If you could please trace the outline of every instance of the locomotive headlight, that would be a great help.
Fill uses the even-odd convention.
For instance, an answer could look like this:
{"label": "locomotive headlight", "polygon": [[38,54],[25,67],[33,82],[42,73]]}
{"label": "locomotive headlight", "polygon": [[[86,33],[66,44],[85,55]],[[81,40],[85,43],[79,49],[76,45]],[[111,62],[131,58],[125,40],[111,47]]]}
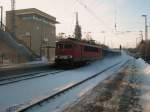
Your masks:
{"label": "locomotive headlight", "polygon": [[70,56],[69,54],[68,58],[72,58],[71,54]]}

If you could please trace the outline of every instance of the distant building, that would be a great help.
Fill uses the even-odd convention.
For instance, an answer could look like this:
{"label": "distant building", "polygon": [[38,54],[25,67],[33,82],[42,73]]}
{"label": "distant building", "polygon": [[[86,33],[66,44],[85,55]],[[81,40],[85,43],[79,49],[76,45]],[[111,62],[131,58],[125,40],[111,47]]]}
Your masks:
{"label": "distant building", "polygon": [[[56,21],[56,18],[41,11],[37,9],[33,8],[31,8],[27,9],[15,10],[15,32],[16,38],[20,40],[25,45],[32,50],[38,55],[47,57],[50,60],[48,61],[53,61],[55,57],[55,49],[56,43],[55,45],[56,37],[56,31],[55,24],[59,22]],[[6,14],[6,25],[7,29],[11,32],[13,31],[12,16],[12,11],[7,11]]]}

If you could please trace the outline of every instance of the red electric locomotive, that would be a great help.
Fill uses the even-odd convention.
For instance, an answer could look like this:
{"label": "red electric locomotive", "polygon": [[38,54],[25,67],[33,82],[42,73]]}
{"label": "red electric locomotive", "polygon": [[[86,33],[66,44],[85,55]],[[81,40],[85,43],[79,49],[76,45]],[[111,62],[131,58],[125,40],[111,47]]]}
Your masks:
{"label": "red electric locomotive", "polygon": [[63,39],[56,43],[56,54],[55,61],[57,64],[68,63],[78,63],[85,62],[93,60],[100,59],[102,56],[102,48],[100,46],[96,45],[94,45],[84,42],[71,38],[67,38],[69,39]]}

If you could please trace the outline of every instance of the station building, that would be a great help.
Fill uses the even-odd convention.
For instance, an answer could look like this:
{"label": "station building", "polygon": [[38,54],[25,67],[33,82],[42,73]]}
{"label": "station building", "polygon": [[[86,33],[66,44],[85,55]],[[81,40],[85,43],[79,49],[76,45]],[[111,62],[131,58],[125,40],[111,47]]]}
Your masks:
{"label": "station building", "polygon": [[[55,24],[57,24],[56,18],[37,9],[33,8],[31,8],[27,9],[15,10],[15,37],[22,43],[27,47],[29,48],[38,55],[42,57],[43,56],[44,56],[50,61],[48,62],[54,61],[55,57],[55,52],[56,42],[55,44],[56,38],[56,29]],[[13,31],[12,16],[12,11],[7,11],[6,14],[6,26],[8,30],[8,31],[12,32]]]}

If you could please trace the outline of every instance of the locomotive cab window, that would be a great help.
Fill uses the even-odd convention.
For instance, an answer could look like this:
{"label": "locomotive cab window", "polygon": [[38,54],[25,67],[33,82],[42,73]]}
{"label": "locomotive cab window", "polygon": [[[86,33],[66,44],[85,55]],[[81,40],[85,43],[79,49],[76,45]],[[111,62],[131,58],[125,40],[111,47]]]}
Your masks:
{"label": "locomotive cab window", "polygon": [[72,47],[72,44],[66,44],[65,43],[64,48],[69,49],[73,48]]}
{"label": "locomotive cab window", "polygon": [[57,48],[63,48],[63,44],[57,44]]}

